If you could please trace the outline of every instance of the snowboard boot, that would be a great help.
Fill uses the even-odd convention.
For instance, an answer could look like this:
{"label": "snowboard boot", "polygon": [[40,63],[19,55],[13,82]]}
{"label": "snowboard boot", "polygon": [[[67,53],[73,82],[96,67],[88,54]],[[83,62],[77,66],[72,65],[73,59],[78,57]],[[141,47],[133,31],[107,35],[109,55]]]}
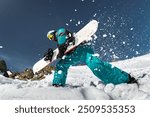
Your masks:
{"label": "snowboard boot", "polygon": [[64,87],[64,85],[54,84],[52,85],[55,87]]}
{"label": "snowboard boot", "polygon": [[137,79],[136,79],[129,74],[129,82],[128,80],[127,84],[131,84],[135,83],[139,86]]}

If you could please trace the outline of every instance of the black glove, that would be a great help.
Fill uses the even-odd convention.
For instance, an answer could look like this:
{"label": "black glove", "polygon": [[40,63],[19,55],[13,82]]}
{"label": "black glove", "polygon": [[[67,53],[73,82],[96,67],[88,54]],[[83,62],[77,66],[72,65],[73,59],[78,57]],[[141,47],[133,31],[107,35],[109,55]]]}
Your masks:
{"label": "black glove", "polygon": [[51,62],[53,55],[53,50],[54,49],[50,48],[48,50],[44,55],[45,58],[44,59],[45,61],[50,60]]}
{"label": "black glove", "polygon": [[66,43],[68,45],[75,45],[75,38],[71,32],[70,35],[67,40]]}
{"label": "black glove", "polygon": [[65,52],[66,51],[68,46],[66,45],[68,44],[63,44],[58,47],[59,52],[57,56],[57,58],[62,58],[64,56]]}

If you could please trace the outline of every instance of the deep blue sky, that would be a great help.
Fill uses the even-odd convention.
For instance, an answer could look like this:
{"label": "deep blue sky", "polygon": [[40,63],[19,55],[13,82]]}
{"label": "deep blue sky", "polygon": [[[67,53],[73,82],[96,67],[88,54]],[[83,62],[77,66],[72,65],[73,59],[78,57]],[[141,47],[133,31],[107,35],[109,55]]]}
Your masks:
{"label": "deep blue sky", "polygon": [[96,41],[93,42],[93,47],[95,52],[99,53],[101,58],[106,61],[111,61],[114,55],[118,56],[120,60],[149,53],[150,47],[150,12],[150,0],[0,0],[0,46],[3,46],[3,49],[0,49],[0,58],[5,59],[10,69],[15,70],[24,70],[27,66],[31,68],[34,63],[42,57],[44,52],[50,47],[55,48],[56,44],[48,40],[46,36],[47,32],[52,29],[57,29],[61,27],[67,27],[71,32],[76,32],[92,19],[99,20],[100,24],[97,34],[98,37]]}

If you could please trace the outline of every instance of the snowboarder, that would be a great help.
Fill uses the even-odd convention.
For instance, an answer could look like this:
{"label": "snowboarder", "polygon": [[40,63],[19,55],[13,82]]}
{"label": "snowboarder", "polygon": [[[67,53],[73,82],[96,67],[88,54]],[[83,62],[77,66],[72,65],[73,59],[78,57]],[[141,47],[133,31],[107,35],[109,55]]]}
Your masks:
{"label": "snowboarder", "polygon": [[[61,58],[61,60],[57,63],[54,75],[53,84],[53,86],[57,86],[55,87],[61,86],[65,86],[68,70],[71,65],[75,65],[81,62],[85,63],[92,71],[94,74],[96,76],[105,84],[111,83],[115,84],[126,83],[137,83],[136,79],[130,76],[131,75],[127,73],[118,68],[113,66],[107,62],[102,61],[100,58],[94,55],[94,52],[92,48],[89,44],[85,43],[83,43],[78,46],[70,52],[64,55],[65,52],[69,44],[74,44],[74,34],[64,28],[61,28],[56,31],[54,30],[48,32],[47,35],[48,39],[57,42],[59,53],[57,56],[57,58]],[[52,59],[53,51],[51,48],[44,54],[45,60],[50,60]]]}

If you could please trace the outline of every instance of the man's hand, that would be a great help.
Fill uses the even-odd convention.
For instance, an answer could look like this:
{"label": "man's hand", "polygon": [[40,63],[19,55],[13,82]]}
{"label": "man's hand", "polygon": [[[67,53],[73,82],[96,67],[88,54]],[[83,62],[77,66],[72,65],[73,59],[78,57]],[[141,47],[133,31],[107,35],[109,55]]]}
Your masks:
{"label": "man's hand", "polygon": [[69,45],[75,45],[75,37],[73,35],[67,39],[66,44]]}
{"label": "man's hand", "polygon": [[65,44],[63,44],[58,47],[59,52],[57,56],[57,58],[62,58],[64,56],[65,52],[67,49],[67,45]]}

